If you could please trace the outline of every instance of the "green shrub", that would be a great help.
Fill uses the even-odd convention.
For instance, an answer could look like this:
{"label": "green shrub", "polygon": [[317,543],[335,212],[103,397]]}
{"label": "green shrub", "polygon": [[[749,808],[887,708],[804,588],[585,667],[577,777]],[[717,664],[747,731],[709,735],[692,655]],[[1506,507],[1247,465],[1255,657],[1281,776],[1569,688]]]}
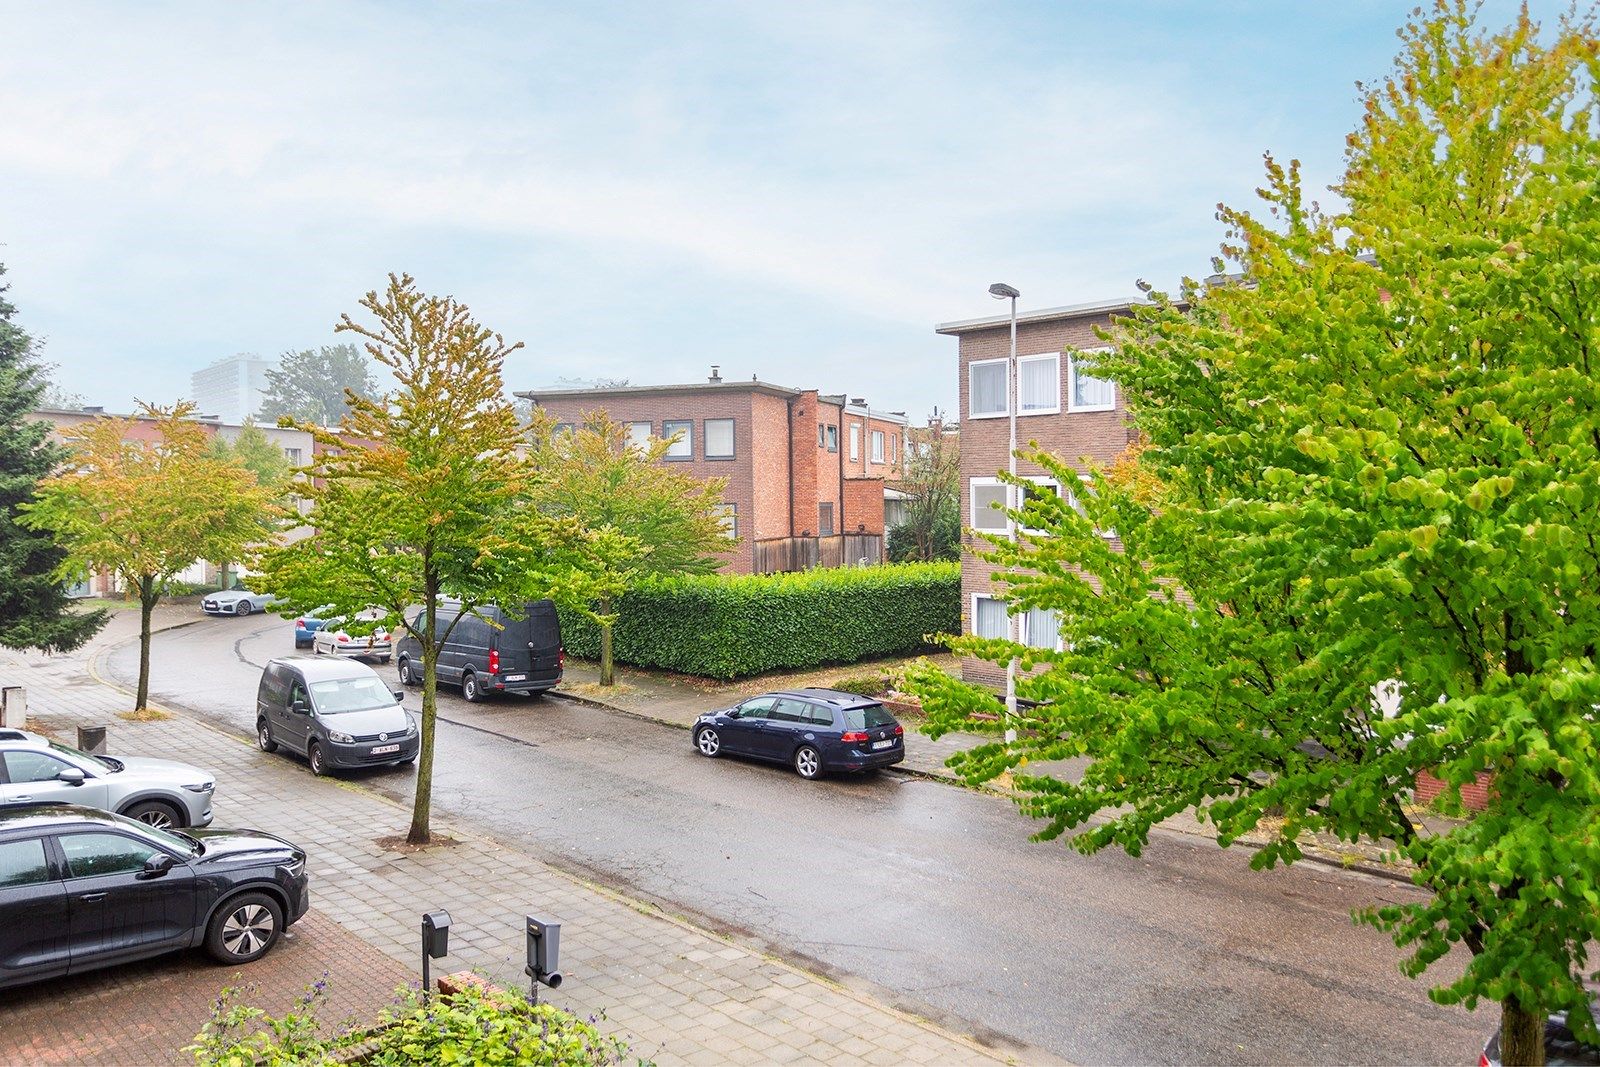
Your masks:
{"label": "green shrub", "polygon": [[889,679],[882,675],[865,675],[841,679],[833,684],[831,688],[837,691],[872,697],[883,696],[889,690]]}
{"label": "green shrub", "polygon": [[[917,652],[932,646],[929,635],[960,632],[960,570],[955,563],[918,563],[830,569],[760,576],[716,575],[662,580],[624,594],[613,631],[617,662],[723,679]],[[575,656],[598,658],[599,628],[575,610],[560,611],[564,645]]]}
{"label": "green shrub", "polygon": [[193,596],[204,595],[217,592],[221,590],[220,586],[213,584],[194,583],[176,580],[170,580],[166,583],[164,595],[171,597]]}
{"label": "green shrub", "polygon": [[593,1024],[547,1004],[533,1005],[521,992],[468,987],[454,994],[424,1000],[417,989],[400,989],[394,1002],[371,1026],[359,1026],[325,1037],[316,1019],[316,1009],[328,986],[325,979],[312,985],[292,1010],[278,1019],[238,1002],[240,990],[227,988],[213,1005],[211,1019],[187,1049],[201,1067],[275,1067],[292,1064],[323,1065],[354,1062],[381,1067],[405,1067],[446,1063],[485,1065],[538,1065],[542,1067],[591,1067],[623,1063],[629,1050],[622,1041],[603,1035]]}

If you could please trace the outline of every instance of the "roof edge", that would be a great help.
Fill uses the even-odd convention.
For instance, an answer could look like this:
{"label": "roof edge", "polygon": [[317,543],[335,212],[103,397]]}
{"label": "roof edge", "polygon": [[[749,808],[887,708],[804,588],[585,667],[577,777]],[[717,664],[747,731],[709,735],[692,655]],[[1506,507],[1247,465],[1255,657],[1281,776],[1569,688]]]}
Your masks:
{"label": "roof edge", "polygon": [[[1149,305],[1152,301],[1142,298],[1098,301],[1041,309],[1018,313],[1016,322],[1023,324],[1071,318],[1130,309],[1136,306]],[[950,335],[1008,326],[1011,320],[1009,314],[935,324],[935,333]]]}

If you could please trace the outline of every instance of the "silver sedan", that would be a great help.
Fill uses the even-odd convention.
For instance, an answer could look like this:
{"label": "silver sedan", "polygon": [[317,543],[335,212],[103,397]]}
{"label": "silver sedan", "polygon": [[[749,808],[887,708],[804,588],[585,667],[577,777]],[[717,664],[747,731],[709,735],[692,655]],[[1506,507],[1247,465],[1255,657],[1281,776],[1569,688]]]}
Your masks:
{"label": "silver sedan", "polygon": [[117,813],[159,828],[204,827],[213,820],[212,802],[216,780],[212,774],[180,762],[138,757],[94,756],[26,730],[0,729],[0,804],[73,803]]}

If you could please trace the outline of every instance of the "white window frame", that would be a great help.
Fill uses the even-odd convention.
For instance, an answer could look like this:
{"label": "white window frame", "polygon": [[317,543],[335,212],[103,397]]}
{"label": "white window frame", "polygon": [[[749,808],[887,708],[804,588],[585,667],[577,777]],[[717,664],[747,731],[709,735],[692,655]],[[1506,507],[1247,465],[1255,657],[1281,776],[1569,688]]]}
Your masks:
{"label": "white window frame", "polygon": [[977,519],[979,515],[993,515],[993,509],[979,506],[976,501],[976,489],[999,486],[1004,490],[1007,507],[1012,498],[1010,491],[1011,487],[998,478],[992,477],[972,477],[968,481],[969,528],[981,533],[1005,534],[1011,531],[1011,523],[1009,515],[1003,511],[999,513],[1002,525],[997,528],[979,526]]}
{"label": "white window frame", "polygon": [[[1074,489],[1069,489],[1065,491],[1069,499],[1070,506],[1081,515],[1085,515],[1085,510],[1082,504],[1082,496]],[[1118,539],[1118,535],[1116,529],[1103,529],[1097,527],[1095,531],[1099,536],[1108,540]],[[1092,480],[1092,475],[1080,472],[1078,476],[1079,485],[1088,485]]]}
{"label": "white window frame", "polygon": [[[654,422],[647,420],[632,420],[626,423],[627,445],[646,452],[650,446],[650,441],[654,434]],[[644,433],[642,439],[637,436],[638,427],[644,427]]]}
{"label": "white window frame", "polygon": [[[662,440],[670,439],[680,431],[669,427],[680,427],[683,434],[678,442],[670,446],[662,459],[674,462],[689,462],[695,459],[694,448],[695,425],[693,419],[669,419],[662,422]],[[687,450],[680,454],[674,454],[675,447]]]}
{"label": "white window frame", "polygon": [[[1018,374],[1017,389],[1018,417],[1059,414],[1061,410],[1060,354],[1052,352],[1036,354],[1018,357]],[[1023,377],[1022,364],[1051,361],[1055,368],[1052,376],[1054,383],[1054,402],[1052,406],[1031,409],[1024,407],[1021,391]]]}
{"label": "white window frame", "polygon": [[[1063,493],[1063,488],[1057,479],[1046,476],[1023,476],[1025,480],[1029,481],[1038,486],[1049,486],[1054,488],[1059,496]],[[1044,531],[1030,528],[1025,526],[1021,527],[1022,532],[1035,535],[1044,533]],[[1068,500],[1075,504],[1076,498],[1070,489],[1065,491]],[[1018,503],[1019,508],[1026,505],[1026,495]]]}
{"label": "white window frame", "polygon": [[861,423],[852,422],[849,427],[849,452],[848,457],[851,462],[860,462],[860,451]]}
{"label": "white window frame", "polygon": [[[734,459],[736,455],[736,420],[731,417],[704,419],[702,429],[702,458],[706,459],[727,460]],[[714,423],[728,423],[728,451],[724,453],[715,453],[711,452],[712,442],[710,427]]]}
{"label": "white window frame", "polygon": [[[992,594],[974,593],[971,597],[970,617],[971,621],[970,629],[973,636],[991,640],[1010,640],[1012,635],[1012,615],[1007,606],[1008,602]],[[996,637],[987,637],[979,632],[978,622],[979,618],[978,605],[979,601],[989,601],[1001,604],[1006,610],[1006,632]]]}
{"label": "white window frame", "polygon": [[1111,411],[1115,409],[1118,385],[1113,379],[1097,379],[1106,382],[1111,386],[1111,403],[1102,405],[1079,405],[1075,402],[1077,393],[1078,355],[1091,356],[1095,353],[1109,352],[1112,348],[1104,346],[1096,348],[1079,350],[1068,356],[1067,409],[1069,413],[1077,413]]}
{"label": "white window frame", "polygon": [[[1006,356],[997,359],[977,360],[968,364],[968,419],[1005,418],[1009,416],[1011,385],[1009,371],[1009,360]],[[973,386],[973,375],[976,368],[997,364],[1002,365],[1004,384],[1002,408],[998,411],[986,412],[976,412],[972,405],[976,390]]]}
{"label": "white window frame", "polygon": [[886,433],[882,430],[871,430],[870,439],[869,459],[871,463],[880,465],[886,463]]}

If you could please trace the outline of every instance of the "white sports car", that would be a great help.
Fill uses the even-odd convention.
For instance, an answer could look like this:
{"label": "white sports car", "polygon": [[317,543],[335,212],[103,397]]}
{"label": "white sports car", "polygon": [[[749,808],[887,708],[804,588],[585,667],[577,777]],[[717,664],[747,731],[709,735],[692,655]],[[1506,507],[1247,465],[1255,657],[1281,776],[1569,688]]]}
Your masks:
{"label": "white sports car", "polygon": [[278,599],[266,594],[256,593],[241,589],[236,589],[206,595],[201,602],[202,611],[210,615],[233,615],[246,616],[255,612],[264,611]]}

